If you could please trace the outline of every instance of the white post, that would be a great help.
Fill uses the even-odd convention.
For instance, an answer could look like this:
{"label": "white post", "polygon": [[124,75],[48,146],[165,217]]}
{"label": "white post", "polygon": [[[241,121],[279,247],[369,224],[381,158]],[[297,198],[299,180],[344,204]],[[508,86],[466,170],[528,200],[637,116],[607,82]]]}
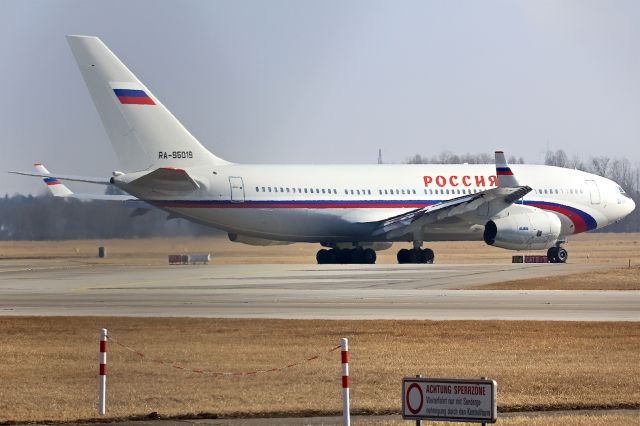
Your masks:
{"label": "white post", "polygon": [[99,360],[100,364],[99,371],[99,415],[106,415],[106,382],[107,348],[107,329],[101,329],[100,346],[100,356]]}
{"label": "white post", "polygon": [[344,337],[341,341],[341,350],[342,372],[342,387],[343,409],[343,426],[350,426],[350,413],[349,390],[349,369],[348,340]]}

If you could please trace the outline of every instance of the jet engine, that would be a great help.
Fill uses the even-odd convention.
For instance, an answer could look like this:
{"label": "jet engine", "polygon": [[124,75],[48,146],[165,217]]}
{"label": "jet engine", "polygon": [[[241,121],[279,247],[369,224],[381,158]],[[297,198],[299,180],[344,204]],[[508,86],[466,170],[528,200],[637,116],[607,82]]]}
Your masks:
{"label": "jet engine", "polygon": [[489,245],[512,250],[533,250],[546,249],[553,246],[559,238],[561,231],[561,223],[559,218],[555,214],[540,210],[540,211],[521,213],[493,219],[486,223],[483,238],[485,242]]}
{"label": "jet engine", "polygon": [[263,246],[284,245],[293,244],[293,242],[272,240],[254,237],[232,233],[228,233],[228,237],[230,241],[234,242],[243,243],[248,245],[257,246]]}

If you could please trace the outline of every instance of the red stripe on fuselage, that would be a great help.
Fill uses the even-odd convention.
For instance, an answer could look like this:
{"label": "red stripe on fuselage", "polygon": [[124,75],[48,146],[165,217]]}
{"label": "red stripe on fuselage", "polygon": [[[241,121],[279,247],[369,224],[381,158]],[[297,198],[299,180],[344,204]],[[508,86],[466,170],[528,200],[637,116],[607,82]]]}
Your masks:
{"label": "red stripe on fuselage", "polygon": [[528,204],[534,207],[559,213],[569,218],[573,222],[574,226],[574,233],[580,233],[588,231],[588,226],[585,220],[577,213],[571,210],[561,206],[557,205],[542,204],[534,203]]}
{"label": "red stripe on fuselage", "polygon": [[242,202],[233,203],[229,202],[225,203],[200,203],[178,202],[160,202],[148,201],[151,203],[160,207],[173,208],[251,208],[258,209],[265,208],[269,209],[280,208],[294,208],[317,209],[333,209],[380,208],[394,209],[403,208],[420,208],[429,206],[435,203],[396,203],[392,204],[388,203],[350,203],[346,202],[342,203],[316,203],[294,202],[263,203]]}

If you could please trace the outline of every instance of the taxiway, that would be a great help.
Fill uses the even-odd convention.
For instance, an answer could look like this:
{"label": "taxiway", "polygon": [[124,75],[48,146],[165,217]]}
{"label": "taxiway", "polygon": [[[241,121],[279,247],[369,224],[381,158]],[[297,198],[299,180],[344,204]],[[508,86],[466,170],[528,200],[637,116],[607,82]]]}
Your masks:
{"label": "taxiway", "polygon": [[419,319],[448,320],[475,319],[613,321],[640,321],[640,291],[538,291],[472,290],[467,288],[494,282],[582,272],[597,269],[598,265],[500,264],[444,265],[208,265],[160,266],[150,267],[107,265],[75,266],[60,268],[10,268],[0,272],[0,315],[28,315],[177,316],[248,318],[345,319]]}

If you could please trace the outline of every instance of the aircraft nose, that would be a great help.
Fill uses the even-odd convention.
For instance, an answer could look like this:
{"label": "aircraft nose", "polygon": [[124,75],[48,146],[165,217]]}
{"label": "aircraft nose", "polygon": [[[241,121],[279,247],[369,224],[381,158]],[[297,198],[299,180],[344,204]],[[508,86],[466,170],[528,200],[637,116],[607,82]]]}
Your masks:
{"label": "aircraft nose", "polygon": [[633,199],[629,198],[629,200],[627,204],[628,206],[628,210],[627,215],[631,213],[635,210],[636,205]]}

